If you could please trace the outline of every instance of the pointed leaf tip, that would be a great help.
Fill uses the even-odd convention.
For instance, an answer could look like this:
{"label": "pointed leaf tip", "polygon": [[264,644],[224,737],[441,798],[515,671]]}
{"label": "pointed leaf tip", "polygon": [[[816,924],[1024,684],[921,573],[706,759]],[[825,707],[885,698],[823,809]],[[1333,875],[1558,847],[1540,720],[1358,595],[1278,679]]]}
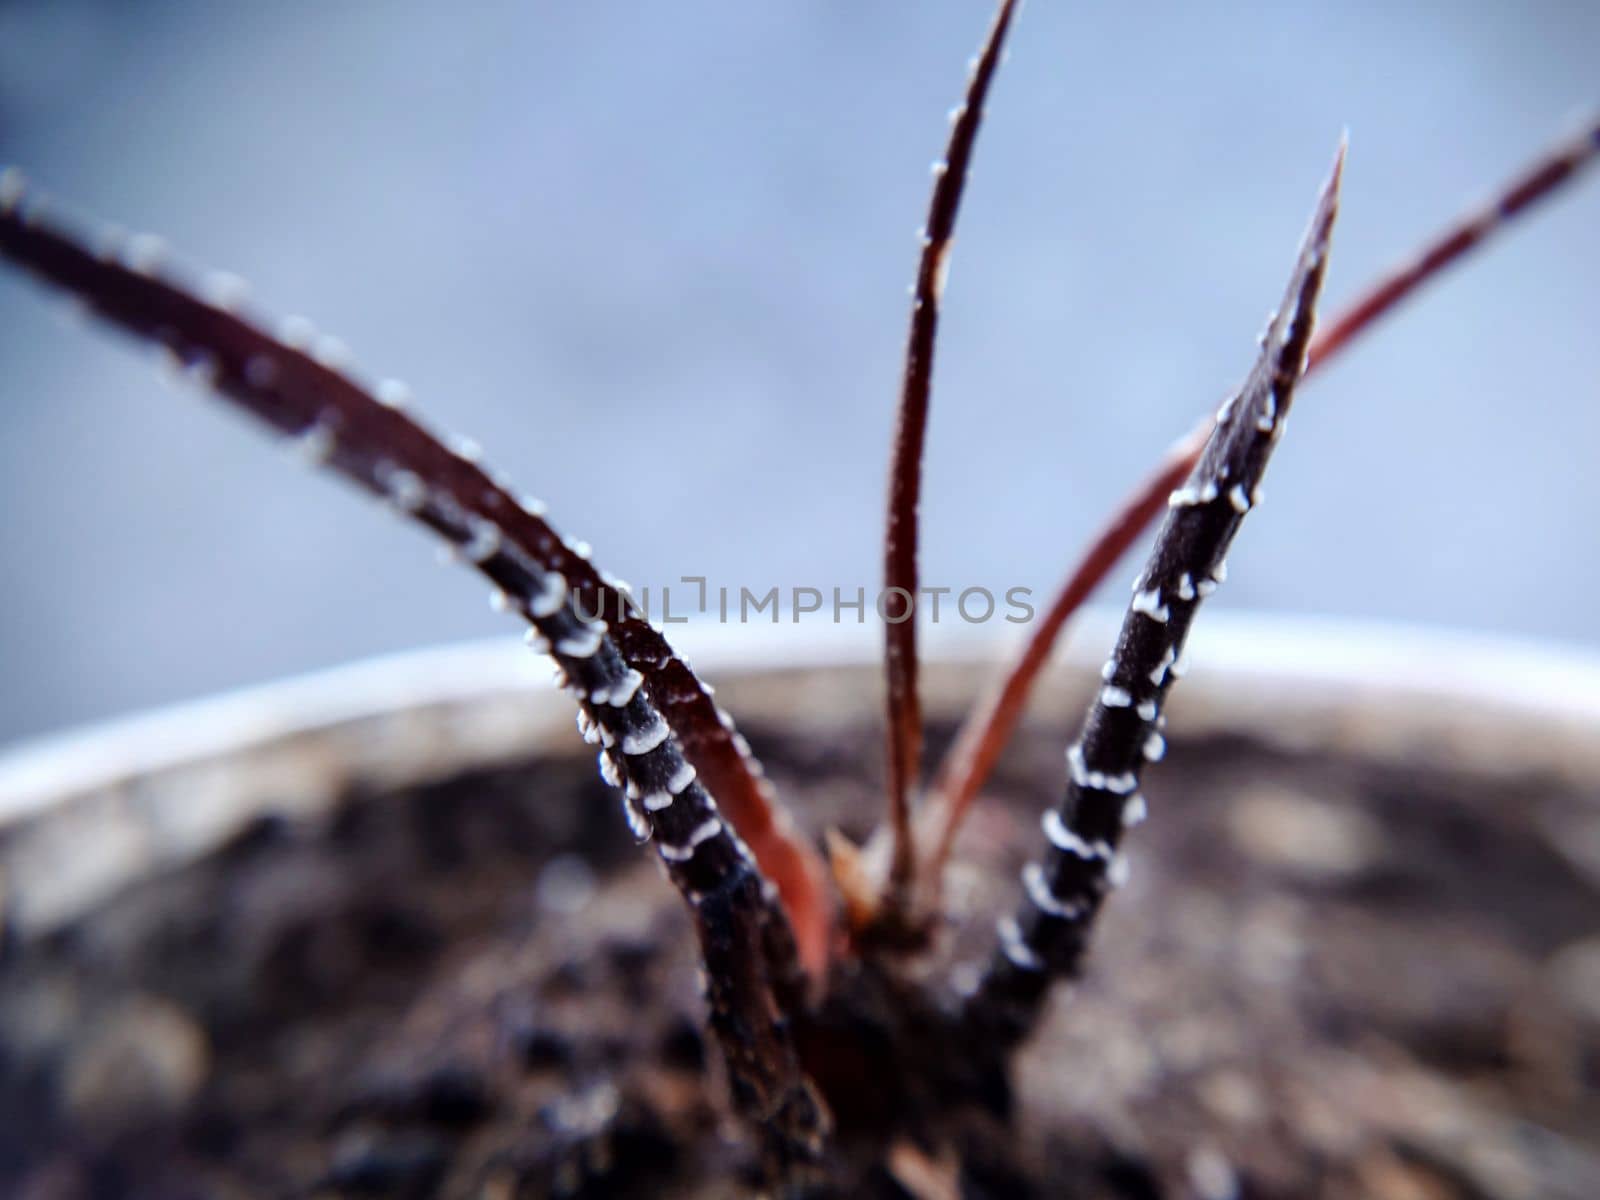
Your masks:
{"label": "pointed leaf tip", "polygon": [[1284,298],[1262,338],[1263,351],[1271,356],[1273,347],[1279,347],[1285,361],[1293,361],[1295,378],[1301,373],[1304,354],[1311,330],[1315,306],[1321,291],[1333,226],[1337,217],[1347,141],[1342,135],[1331,168],[1321,189],[1309,223],[1300,245]]}
{"label": "pointed leaf tip", "polygon": [[1317,257],[1323,256],[1331,236],[1331,230],[1337,216],[1342,186],[1342,177],[1348,149],[1349,139],[1348,128],[1341,132],[1331,168],[1319,195],[1307,240],[1309,246],[1320,252]]}
{"label": "pointed leaf tip", "polygon": [[1342,185],[1342,177],[1348,149],[1348,130],[1341,133],[1331,167],[1319,194],[1302,250],[1303,254],[1314,262],[1324,257],[1338,211]]}

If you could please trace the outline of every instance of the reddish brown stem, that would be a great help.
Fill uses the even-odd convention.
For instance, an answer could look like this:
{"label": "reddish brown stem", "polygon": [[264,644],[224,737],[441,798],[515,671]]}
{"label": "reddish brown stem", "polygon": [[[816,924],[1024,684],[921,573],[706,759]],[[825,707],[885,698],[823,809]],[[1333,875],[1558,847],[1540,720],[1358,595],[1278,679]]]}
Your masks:
{"label": "reddish brown stem", "polygon": [[[1213,426],[1210,417],[1170,449],[1155,471],[1126,497],[1066,578],[1050,607],[1033,627],[1017,659],[968,716],[944,761],[919,826],[919,845],[931,847],[922,880],[935,894],[962,820],[1013,733],[1032,690],[1064,626],[1132,544],[1166,507],[1167,495],[1193,470]],[[1600,116],[1589,118],[1580,132],[1551,148],[1500,189],[1491,201],[1458,217],[1417,254],[1365,289],[1314,338],[1304,372],[1309,376],[1399,304],[1519,214],[1559,189],[1600,153]]]}
{"label": "reddish brown stem", "polygon": [[958,211],[984,106],[1014,12],[1014,0],[1001,1],[969,81],[962,106],[956,110],[944,160],[937,168],[914,290],[902,388],[892,452],[884,549],[884,582],[887,773],[888,806],[892,837],[885,906],[890,913],[901,909],[916,870],[909,809],[919,770],[922,742],[916,622],[918,587],[918,528],[922,467],[939,311]]}

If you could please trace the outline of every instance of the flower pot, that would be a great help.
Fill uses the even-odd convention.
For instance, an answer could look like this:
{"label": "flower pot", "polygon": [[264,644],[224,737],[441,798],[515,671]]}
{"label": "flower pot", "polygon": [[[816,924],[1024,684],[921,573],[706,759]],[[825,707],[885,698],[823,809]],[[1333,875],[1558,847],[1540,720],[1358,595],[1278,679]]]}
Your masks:
{"label": "flower pot", "polygon": [[[0,758],[0,868],[7,939],[0,989],[0,1177],[9,1195],[250,1194],[732,1195],[750,1182],[750,1157],[722,1110],[716,1054],[700,1041],[693,947],[676,899],[637,850],[538,659],[499,641],[403,654],[47,740]],[[1129,836],[1132,882],[1107,904],[1084,981],[1059,995],[1044,1026],[1018,1056],[1006,1123],[931,1146],[893,1139],[867,1178],[883,1195],[1600,1196],[1600,662],[1566,651],[1428,631],[1213,614],[1194,635],[1194,669],[1172,696],[1169,757],[1147,780],[1151,821]],[[803,825],[864,834],[879,813],[879,644],[869,628],[692,628],[677,638],[751,738]],[[942,954],[956,979],[983,955],[1064,773],[1060,755],[1095,685],[1112,621],[1084,619],[962,836],[948,891],[953,925]],[[923,688],[936,748],[987,680],[998,651],[989,639],[935,636]]]}

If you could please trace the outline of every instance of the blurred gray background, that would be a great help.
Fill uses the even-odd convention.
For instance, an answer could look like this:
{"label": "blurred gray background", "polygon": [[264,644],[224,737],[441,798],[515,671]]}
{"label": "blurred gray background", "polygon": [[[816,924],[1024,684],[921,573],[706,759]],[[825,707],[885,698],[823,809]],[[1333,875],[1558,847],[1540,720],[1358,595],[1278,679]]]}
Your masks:
{"label": "blurred gray background", "polygon": [[[599,562],[641,586],[696,573],[733,586],[875,587],[885,463],[916,241],[930,178],[988,3],[449,4],[364,0],[225,5],[202,0],[14,0],[0,4],[0,156],[82,209],[163,234],[189,259],[243,274],[265,312],[302,312],[349,343],[366,371],[405,378],[436,422],[481,440],[494,464],[548,501],[558,527],[594,542]],[[1599,101],[1600,4],[1586,3],[1119,5],[1032,0],[996,87],[952,268],[928,459],[924,578],[935,585],[1049,588],[1102,514],[1168,443],[1242,377],[1341,129],[1353,139],[1330,288],[1335,304]],[[162,383],[148,356],[71,320],[29,283],[0,276],[0,741],[390,649],[507,630],[466,574],[433,568],[431,549],[381,509],[290,463],[238,417]],[[1600,412],[1600,173],[1445,280],[1308,388],[1219,604],[1372,616],[1596,643]]]}

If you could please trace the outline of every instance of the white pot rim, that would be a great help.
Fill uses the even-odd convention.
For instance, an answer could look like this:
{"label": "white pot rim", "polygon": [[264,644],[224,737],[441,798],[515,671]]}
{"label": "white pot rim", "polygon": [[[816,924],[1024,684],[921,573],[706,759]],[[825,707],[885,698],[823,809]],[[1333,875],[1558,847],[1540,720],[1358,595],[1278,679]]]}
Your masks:
{"label": "white pot rim", "polygon": [[[492,637],[387,654],[53,733],[0,750],[0,829],[67,795],[217,753],[340,723],[526,690],[536,715],[571,719],[571,702],[549,685],[544,662],[512,639]],[[1558,722],[1600,732],[1600,652],[1582,646],[1389,622],[1255,612],[1208,613],[1190,638],[1190,657],[1199,667],[1173,694],[1177,705],[1192,691],[1218,692],[1231,710],[1236,681],[1255,687],[1293,686],[1302,702],[1344,689],[1354,697],[1393,692],[1422,704],[1432,699],[1512,717],[1546,715]],[[866,625],[715,625],[690,623],[665,632],[681,655],[712,681],[791,670],[876,669],[881,661],[881,634]],[[947,665],[982,678],[1020,639],[992,634],[989,627],[942,626],[925,635],[923,652],[932,669]],[[1102,662],[1122,615],[1090,608],[1066,632],[1042,687]]]}
{"label": "white pot rim", "polygon": [[[50,736],[0,755],[0,901],[26,932],[50,929],[89,907],[133,876],[202,854],[263,812],[317,812],[357,783],[378,788],[439,780],[467,768],[579,750],[570,700],[548,684],[546,662],[506,638],[402,652]],[[1293,748],[1340,750],[1512,777],[1536,772],[1583,785],[1600,784],[1600,655],[1588,649],[1480,634],[1341,619],[1224,612],[1206,614],[1189,641],[1194,668],[1172,695],[1171,732],[1178,738],[1229,729]],[[686,625],[666,632],[736,716],[771,718],[872,712],[880,702],[881,631],[870,625],[783,624],[742,626]],[[927,631],[923,705],[934,720],[955,717],[978,695],[1011,642],[987,627],[945,625]],[[1122,615],[1093,609],[1079,618],[1037,691],[1031,711],[1061,720],[1064,747]]]}

